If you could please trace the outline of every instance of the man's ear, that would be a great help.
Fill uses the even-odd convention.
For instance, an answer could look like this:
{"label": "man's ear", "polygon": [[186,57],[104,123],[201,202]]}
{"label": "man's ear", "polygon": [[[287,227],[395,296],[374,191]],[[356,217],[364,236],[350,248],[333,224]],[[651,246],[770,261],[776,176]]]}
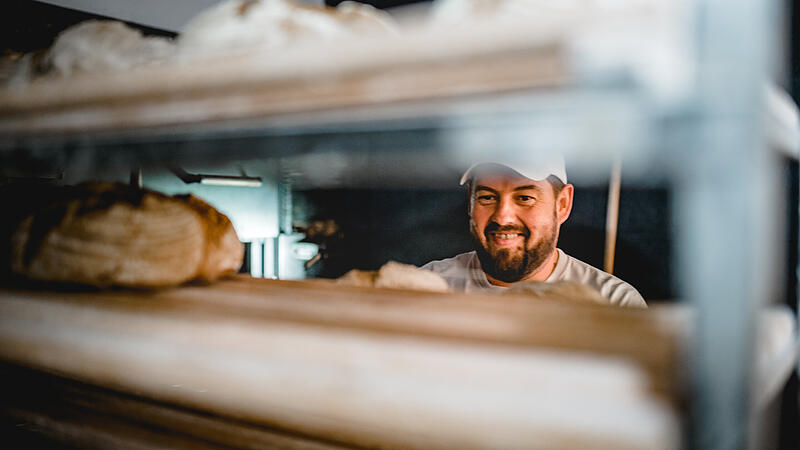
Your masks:
{"label": "man's ear", "polygon": [[574,186],[570,184],[566,184],[559,193],[556,199],[556,213],[559,225],[564,223],[570,215],[573,203]]}

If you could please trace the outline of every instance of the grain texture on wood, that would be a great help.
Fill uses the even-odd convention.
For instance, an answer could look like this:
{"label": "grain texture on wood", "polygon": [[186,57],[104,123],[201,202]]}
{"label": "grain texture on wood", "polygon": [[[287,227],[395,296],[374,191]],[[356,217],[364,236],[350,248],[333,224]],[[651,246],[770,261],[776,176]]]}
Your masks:
{"label": "grain texture on wood", "polygon": [[536,88],[552,88],[570,81],[565,57],[557,38],[539,36],[529,30],[507,30],[494,30],[492,45],[487,45],[479,33],[460,31],[445,33],[429,30],[400,37],[386,36],[343,43],[319,43],[262,51],[254,51],[206,60],[173,63],[123,72],[40,80],[21,90],[0,90],[0,137],[11,138],[97,132],[125,132],[181,125],[202,124],[293,116],[294,124],[302,124],[309,113],[391,105],[399,107],[408,102],[463,98]]}
{"label": "grain texture on wood", "polygon": [[414,448],[484,448],[488,446],[520,447],[536,441],[550,447],[591,445],[602,448],[643,448],[656,439],[668,449],[677,439],[676,339],[671,328],[647,311],[564,304],[521,296],[459,295],[402,290],[349,287],[321,281],[297,282],[256,279],[242,276],[211,285],[146,292],[124,291],[69,293],[6,289],[0,297],[0,359],[171,405],[350,445]]}
{"label": "grain texture on wood", "polygon": [[[81,447],[170,448],[239,448],[243,449],[288,448],[303,450],[331,450],[343,447],[285,431],[171,405],[82,383],[45,373],[10,365],[0,365],[0,374],[4,382],[0,390],[4,402],[0,406],[0,418],[14,427],[13,433],[19,436],[32,435],[47,442],[47,447],[66,445]],[[4,436],[12,430],[0,430]]]}

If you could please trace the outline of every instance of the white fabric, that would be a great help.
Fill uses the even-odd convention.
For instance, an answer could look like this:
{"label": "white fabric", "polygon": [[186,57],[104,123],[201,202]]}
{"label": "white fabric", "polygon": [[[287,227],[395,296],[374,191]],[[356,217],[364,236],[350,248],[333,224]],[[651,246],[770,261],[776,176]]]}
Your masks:
{"label": "white fabric", "polygon": [[[637,290],[627,283],[612,275],[607,273],[568,255],[558,248],[558,259],[555,269],[545,282],[562,281],[570,281],[586,284],[596,289],[614,305],[636,307],[647,307],[646,303]],[[430,270],[441,275],[456,292],[473,292],[485,290],[502,290],[507,288],[490,284],[480,265],[476,251],[460,254],[454,257],[442,260],[432,261],[422,266],[422,269]]]}
{"label": "white fabric", "polygon": [[552,175],[558,177],[562,183],[566,184],[568,182],[563,155],[553,152],[527,152],[523,155],[517,154],[497,153],[491,158],[485,161],[475,163],[464,173],[460,181],[460,185],[462,185],[474,176],[479,167],[486,164],[498,164],[506,167],[531,180],[543,180]]}

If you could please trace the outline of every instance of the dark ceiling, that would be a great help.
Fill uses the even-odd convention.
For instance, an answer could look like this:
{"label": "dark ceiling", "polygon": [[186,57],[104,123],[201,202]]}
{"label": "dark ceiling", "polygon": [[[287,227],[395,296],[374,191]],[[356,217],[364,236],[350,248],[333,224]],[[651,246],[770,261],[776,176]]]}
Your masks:
{"label": "dark ceiling", "polygon": [[[372,5],[378,8],[388,8],[410,4],[417,3],[430,2],[430,0],[358,0],[362,3],[367,3]],[[336,6],[344,0],[325,0],[325,3],[330,6]]]}
{"label": "dark ceiling", "polygon": [[[0,16],[0,51],[28,52],[48,48],[52,43],[58,33],[70,26],[89,19],[108,18],[97,15],[29,0],[10,0],[10,4]],[[409,4],[430,2],[430,0],[365,0],[361,3],[367,3],[382,9],[400,6]],[[172,32],[156,29],[142,25],[129,23],[129,25],[136,27],[146,34],[152,34],[170,36],[176,36]],[[337,6],[343,0],[326,0],[326,4],[330,6]]]}
{"label": "dark ceiling", "polygon": [[[70,26],[86,20],[106,17],[29,0],[11,0],[13,7],[4,8],[4,12],[0,16],[0,51],[28,52],[48,48],[53,42],[57,34]],[[155,34],[169,36],[176,35],[170,32],[136,24],[129,24],[140,29],[146,34]]]}

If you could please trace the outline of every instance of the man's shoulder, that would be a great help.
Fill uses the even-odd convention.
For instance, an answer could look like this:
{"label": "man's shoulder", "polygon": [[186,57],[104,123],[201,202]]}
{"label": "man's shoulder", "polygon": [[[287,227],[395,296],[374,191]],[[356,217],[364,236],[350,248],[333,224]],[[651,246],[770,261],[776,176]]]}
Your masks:
{"label": "man's shoulder", "polygon": [[420,268],[432,271],[440,275],[450,286],[456,292],[461,292],[477,290],[482,288],[488,285],[478,263],[476,253],[474,251],[460,254],[453,257],[429,262]]}
{"label": "man's shoulder", "polygon": [[587,284],[597,289],[602,295],[611,300],[611,303],[621,306],[646,307],[646,303],[640,293],[630,284],[617,277],[569,255],[562,251],[561,254],[566,259],[561,269],[557,275],[556,279],[572,281]]}
{"label": "man's shoulder", "polygon": [[452,257],[439,260],[433,260],[420,267],[424,269],[439,273],[455,269],[468,269],[470,266],[475,255],[475,251],[462,253]]}

